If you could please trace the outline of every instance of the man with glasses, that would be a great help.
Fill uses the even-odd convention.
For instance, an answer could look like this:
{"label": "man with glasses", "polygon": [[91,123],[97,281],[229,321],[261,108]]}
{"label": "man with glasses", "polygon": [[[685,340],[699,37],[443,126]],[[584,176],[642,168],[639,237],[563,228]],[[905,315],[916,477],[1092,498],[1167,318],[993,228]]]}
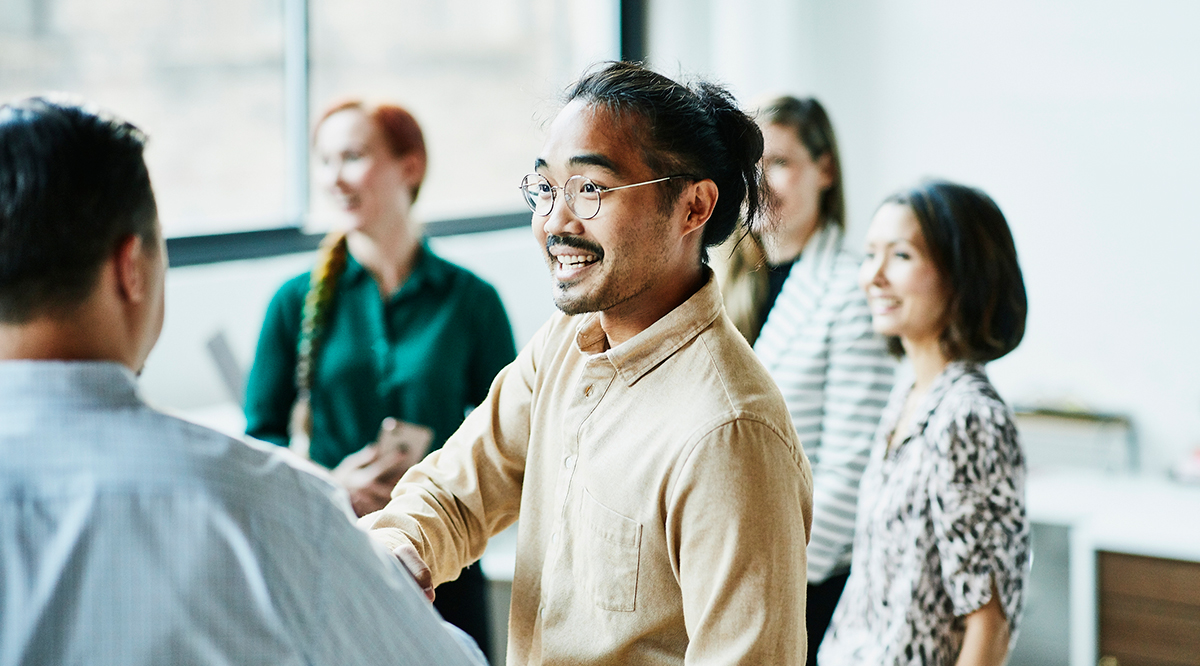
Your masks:
{"label": "man with glasses", "polygon": [[553,297],[563,315],[552,318],[494,382],[489,396],[442,449],[408,472],[385,509],[362,519],[376,536],[432,584],[448,580],[481,555],[489,538],[520,517],[507,663],[791,664],[805,660],[806,541],[811,519],[811,473],[781,395],[724,312],[705,251],[728,237],[742,211],[753,221],[760,211],[758,164],[763,148],[761,133],[724,90],[708,84],[686,87],[634,64],[612,63],[575,83],[520,191],[533,212],[532,227],[550,268]]}

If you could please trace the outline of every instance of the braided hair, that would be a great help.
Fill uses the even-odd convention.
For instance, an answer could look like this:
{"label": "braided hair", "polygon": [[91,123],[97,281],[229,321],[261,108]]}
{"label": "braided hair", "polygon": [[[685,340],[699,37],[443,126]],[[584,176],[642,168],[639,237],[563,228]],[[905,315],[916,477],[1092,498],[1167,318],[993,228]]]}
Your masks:
{"label": "braided hair", "polygon": [[298,398],[296,408],[299,414],[294,420],[298,420],[306,434],[311,434],[312,427],[310,402],[313,379],[313,371],[316,354],[332,304],[337,285],[348,263],[348,248],[347,237],[344,232],[334,232],[324,238],[318,251],[317,260],[311,272],[309,287],[303,305],[295,377]]}

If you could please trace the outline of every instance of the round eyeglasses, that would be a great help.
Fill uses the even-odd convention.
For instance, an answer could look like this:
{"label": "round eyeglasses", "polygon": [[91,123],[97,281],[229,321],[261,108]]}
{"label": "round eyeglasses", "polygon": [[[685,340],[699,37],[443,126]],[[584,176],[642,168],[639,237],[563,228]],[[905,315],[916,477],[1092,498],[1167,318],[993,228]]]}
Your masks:
{"label": "round eyeglasses", "polygon": [[532,211],[539,216],[548,216],[552,212],[557,191],[562,189],[567,206],[574,215],[581,219],[591,219],[599,213],[602,193],[609,192],[662,182],[677,178],[692,178],[685,174],[674,175],[627,185],[612,187],[599,186],[585,176],[577,175],[570,177],[562,187],[552,186],[547,179],[539,174],[533,173],[525,176],[522,181],[520,187],[524,200]]}

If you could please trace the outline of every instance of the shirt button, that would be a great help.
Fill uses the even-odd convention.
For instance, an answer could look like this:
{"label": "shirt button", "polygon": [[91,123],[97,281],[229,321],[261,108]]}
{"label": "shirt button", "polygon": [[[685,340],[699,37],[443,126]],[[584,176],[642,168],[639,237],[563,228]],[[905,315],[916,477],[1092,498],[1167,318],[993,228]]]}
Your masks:
{"label": "shirt button", "polygon": [[558,533],[556,532],[552,534],[551,538],[551,542],[552,544],[556,544],[558,539]]}
{"label": "shirt button", "polygon": [[576,456],[572,455],[564,458],[564,465],[567,470],[573,470],[576,460]]}
{"label": "shirt button", "polygon": [[583,395],[588,398],[591,394],[593,390],[593,385],[588,385],[583,389]]}

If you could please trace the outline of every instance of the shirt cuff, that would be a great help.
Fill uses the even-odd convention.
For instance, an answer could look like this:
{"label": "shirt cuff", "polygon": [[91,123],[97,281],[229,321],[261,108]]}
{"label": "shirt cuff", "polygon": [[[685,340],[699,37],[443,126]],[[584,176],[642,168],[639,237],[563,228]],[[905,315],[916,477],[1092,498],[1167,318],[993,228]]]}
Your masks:
{"label": "shirt cuff", "polygon": [[372,530],[369,534],[373,539],[383,544],[391,551],[402,545],[415,545],[399,528],[383,528],[382,529]]}

